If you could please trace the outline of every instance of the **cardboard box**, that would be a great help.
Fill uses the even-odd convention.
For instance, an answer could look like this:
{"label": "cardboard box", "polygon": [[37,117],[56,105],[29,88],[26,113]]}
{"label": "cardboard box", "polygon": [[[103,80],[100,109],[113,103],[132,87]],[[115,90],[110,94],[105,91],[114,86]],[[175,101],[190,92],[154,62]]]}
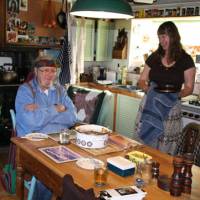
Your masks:
{"label": "cardboard box", "polygon": [[135,171],[135,163],[132,162],[120,156],[115,156],[117,157],[111,157],[107,159],[107,165],[108,169],[119,175],[124,177],[127,176],[133,175]]}

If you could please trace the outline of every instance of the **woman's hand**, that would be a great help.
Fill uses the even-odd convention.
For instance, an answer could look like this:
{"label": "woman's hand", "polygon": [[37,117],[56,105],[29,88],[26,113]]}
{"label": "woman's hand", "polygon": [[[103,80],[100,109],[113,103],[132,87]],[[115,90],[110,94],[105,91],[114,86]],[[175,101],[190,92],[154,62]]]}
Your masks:
{"label": "woman's hand", "polygon": [[145,82],[147,81],[142,81],[142,80],[138,82],[138,85],[140,89],[141,89],[146,93],[147,92],[149,88],[148,83]]}
{"label": "woman's hand", "polygon": [[144,69],[140,76],[138,83],[139,88],[141,89],[146,93],[148,91],[149,87],[148,82],[149,78],[149,74],[150,68],[149,69],[148,65],[145,64]]}

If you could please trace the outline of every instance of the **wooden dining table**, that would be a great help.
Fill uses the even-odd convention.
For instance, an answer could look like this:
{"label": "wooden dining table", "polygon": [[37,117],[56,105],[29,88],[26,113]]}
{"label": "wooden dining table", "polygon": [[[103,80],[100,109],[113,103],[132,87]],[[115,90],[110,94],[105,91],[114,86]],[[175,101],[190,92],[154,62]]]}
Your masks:
{"label": "wooden dining table", "polygon": [[[63,190],[63,179],[66,174],[72,175],[74,182],[84,189],[94,188],[93,189],[97,197],[99,193],[99,191],[111,188],[116,188],[124,186],[136,185],[135,184],[136,175],[124,177],[118,175],[109,170],[107,184],[101,187],[94,186],[94,174],[93,170],[89,170],[78,167],[75,161],[60,163],[55,162],[37,149],[44,147],[56,146],[59,145],[57,142],[49,138],[41,141],[31,141],[25,138],[14,137],[10,139],[16,146],[16,157],[17,173],[16,194],[19,199],[22,200],[24,199],[24,178],[25,172],[35,176],[39,180],[45,184],[53,193],[52,199],[56,199],[56,197],[61,197]],[[123,156],[135,148],[139,151],[149,154],[152,158],[154,160],[160,163],[160,175],[167,175],[171,177],[173,170],[173,157],[157,150],[144,145],[137,145],[131,149],[104,154],[96,156],[91,155],[89,152],[79,147],[73,143],[71,143],[65,146],[84,157],[94,157],[103,161],[106,162],[107,158],[119,155]],[[170,195],[170,192],[160,189],[157,185],[156,181],[153,181],[145,185],[143,189],[147,192],[145,199],[148,200],[155,200],[160,199],[164,200],[173,199],[187,200],[185,199],[200,200],[200,167],[193,165],[192,168],[192,189],[191,194],[182,194],[178,197],[174,197]]]}

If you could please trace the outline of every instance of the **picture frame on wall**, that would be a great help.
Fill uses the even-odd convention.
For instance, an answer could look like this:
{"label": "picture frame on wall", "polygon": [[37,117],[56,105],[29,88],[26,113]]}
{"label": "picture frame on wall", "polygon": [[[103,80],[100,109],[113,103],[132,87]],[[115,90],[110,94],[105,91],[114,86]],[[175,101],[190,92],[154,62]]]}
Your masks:
{"label": "picture frame on wall", "polygon": [[20,11],[28,11],[28,0],[20,0]]}
{"label": "picture frame on wall", "polygon": [[20,0],[7,0],[7,11],[14,13],[19,13],[19,5],[20,1],[19,3]]}

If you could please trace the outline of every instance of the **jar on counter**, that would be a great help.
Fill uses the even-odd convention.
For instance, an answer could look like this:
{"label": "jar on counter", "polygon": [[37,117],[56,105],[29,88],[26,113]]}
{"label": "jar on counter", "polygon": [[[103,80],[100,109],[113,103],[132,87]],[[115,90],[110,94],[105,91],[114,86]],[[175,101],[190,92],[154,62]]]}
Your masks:
{"label": "jar on counter", "polygon": [[126,85],[127,77],[127,68],[124,66],[122,69],[122,85]]}
{"label": "jar on counter", "polygon": [[151,183],[152,177],[152,162],[153,161],[149,160],[147,161],[143,164],[142,173],[142,179],[144,180],[145,184],[147,184]]}
{"label": "jar on counter", "polygon": [[199,16],[199,7],[195,7],[195,16]]}

